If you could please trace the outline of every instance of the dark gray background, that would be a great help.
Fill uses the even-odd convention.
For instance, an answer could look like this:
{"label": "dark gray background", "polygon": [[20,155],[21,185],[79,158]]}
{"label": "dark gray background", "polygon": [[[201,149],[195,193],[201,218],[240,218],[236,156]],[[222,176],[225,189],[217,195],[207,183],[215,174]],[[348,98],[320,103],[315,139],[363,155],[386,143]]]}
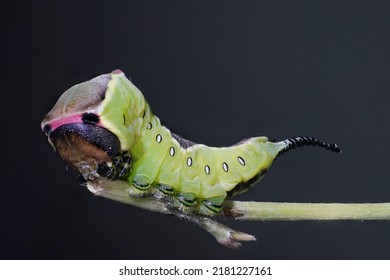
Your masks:
{"label": "dark gray background", "polygon": [[278,139],[300,135],[314,136],[340,145],[345,151],[340,155],[313,148],[304,148],[288,153],[276,161],[265,179],[248,193],[236,199],[251,200],[304,202],[390,202],[389,171],[389,128],[390,4],[386,1],[282,1],[144,1],[60,1],[36,2],[8,1],[1,7],[2,49],[2,139],[0,227],[0,259],[214,259],[390,259],[390,223],[385,221],[289,222],[244,222],[226,221],[231,227],[256,235],[259,241],[246,244],[238,251],[222,247],[207,233],[195,225],[180,220],[95,197],[79,184],[74,172],[66,170],[65,165],[50,147],[40,129],[40,121],[63,91],[74,84],[118,68],[122,69],[143,92],[155,113],[172,130],[197,142],[220,146],[229,145],[251,136],[263,135]]}

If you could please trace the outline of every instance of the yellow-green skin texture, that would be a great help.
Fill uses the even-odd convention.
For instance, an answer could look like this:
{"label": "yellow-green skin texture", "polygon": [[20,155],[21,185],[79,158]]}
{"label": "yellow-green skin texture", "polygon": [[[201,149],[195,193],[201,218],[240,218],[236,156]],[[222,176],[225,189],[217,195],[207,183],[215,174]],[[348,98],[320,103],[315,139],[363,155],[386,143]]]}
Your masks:
{"label": "yellow-green skin texture", "polygon": [[[113,72],[104,99],[97,110],[102,126],[109,130],[119,138],[122,151],[128,151],[131,155],[133,160],[130,175],[128,179],[130,196],[143,196],[160,194],[171,198],[170,202],[173,207],[185,212],[192,212],[207,215],[212,215],[218,212],[229,193],[234,195],[236,186],[244,185],[238,192],[246,191],[254,179],[259,180],[266,172],[277,155],[287,145],[282,142],[270,142],[267,137],[254,137],[229,147],[210,147],[200,144],[195,144],[186,148],[181,146],[166,127],[162,126],[158,117],[153,115],[141,92],[120,72]],[[245,187],[245,182],[250,182]]]}

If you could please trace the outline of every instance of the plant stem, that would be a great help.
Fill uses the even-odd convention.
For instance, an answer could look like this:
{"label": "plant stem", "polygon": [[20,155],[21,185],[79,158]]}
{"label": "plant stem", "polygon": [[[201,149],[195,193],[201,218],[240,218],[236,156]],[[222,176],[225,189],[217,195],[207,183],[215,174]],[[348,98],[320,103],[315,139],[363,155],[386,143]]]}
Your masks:
{"label": "plant stem", "polygon": [[254,241],[257,239],[252,235],[233,230],[208,217],[192,215],[186,215],[176,210],[168,209],[163,201],[153,197],[137,198],[133,198],[129,196],[129,187],[127,182],[119,181],[111,181],[103,178],[101,179],[87,182],[87,187],[93,194],[124,203],[144,209],[165,214],[170,214],[187,220],[197,224],[214,236],[219,243],[233,249],[239,248],[242,244],[238,241]]}
{"label": "plant stem", "polygon": [[113,181],[103,178],[101,179],[87,182],[87,187],[89,191],[98,196],[101,196],[113,200],[134,206],[151,211],[164,213],[165,214],[172,214],[170,210],[166,208],[165,203],[152,197],[138,198],[133,198],[129,196],[129,186],[127,182],[121,181]]}
{"label": "plant stem", "polygon": [[274,202],[254,202],[232,201],[225,201],[223,212],[225,216],[232,216],[240,220],[261,220],[286,221],[309,220],[390,220],[390,203],[296,203]]}
{"label": "plant stem", "polygon": [[[263,220],[283,221],[312,220],[390,220],[390,203],[295,203],[273,202],[257,202],[225,201],[222,211],[222,215],[233,217],[239,220]],[[131,205],[151,211],[174,215],[180,218],[186,219],[199,225],[215,237],[219,243],[230,248],[237,248],[241,246],[240,241],[256,241],[255,237],[249,234],[233,230],[208,217],[191,214],[186,214],[174,209],[168,208],[164,201],[155,197],[133,198],[129,196],[129,186],[127,182],[121,181],[112,181],[102,178],[101,179],[87,182],[87,188],[96,195]]]}

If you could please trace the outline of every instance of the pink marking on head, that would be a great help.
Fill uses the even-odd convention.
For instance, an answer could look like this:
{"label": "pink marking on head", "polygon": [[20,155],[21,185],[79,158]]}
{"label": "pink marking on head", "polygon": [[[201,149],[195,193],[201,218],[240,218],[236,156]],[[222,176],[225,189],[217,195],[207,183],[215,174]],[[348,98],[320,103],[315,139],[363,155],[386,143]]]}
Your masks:
{"label": "pink marking on head", "polygon": [[58,119],[55,119],[48,123],[49,124],[50,124],[52,130],[54,130],[60,126],[65,124],[78,123],[83,123],[81,114],[77,115],[75,115],[63,117]]}

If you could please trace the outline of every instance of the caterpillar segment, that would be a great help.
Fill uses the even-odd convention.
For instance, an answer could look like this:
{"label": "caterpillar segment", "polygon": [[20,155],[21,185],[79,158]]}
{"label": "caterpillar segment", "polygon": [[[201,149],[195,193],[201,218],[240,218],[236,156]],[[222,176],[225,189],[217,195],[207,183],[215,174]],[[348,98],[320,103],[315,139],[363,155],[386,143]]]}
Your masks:
{"label": "caterpillar segment", "polygon": [[49,142],[66,162],[80,173],[85,180],[99,180],[102,176],[114,180],[127,181],[129,186],[128,192],[131,197],[144,197],[153,196],[164,201],[168,207],[178,210],[186,214],[192,213],[211,216],[219,213],[226,198],[241,194],[265,175],[275,158],[292,149],[308,145],[317,146],[336,152],[342,152],[335,144],[328,144],[315,138],[302,136],[288,139],[279,142],[271,141],[266,137],[255,137],[244,140],[232,146],[218,148],[195,143],[170,132],[152,112],[142,94],[120,70],[116,70],[111,73],[99,76],[89,81],[77,85],[64,92],[53,108],[44,118],[41,125],[43,130],[48,135]]}

